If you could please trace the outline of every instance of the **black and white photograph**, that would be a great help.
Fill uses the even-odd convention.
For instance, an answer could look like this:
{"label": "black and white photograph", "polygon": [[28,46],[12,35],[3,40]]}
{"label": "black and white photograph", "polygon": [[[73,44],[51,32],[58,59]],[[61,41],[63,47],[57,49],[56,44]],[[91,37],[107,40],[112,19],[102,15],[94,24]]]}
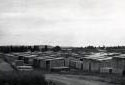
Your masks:
{"label": "black and white photograph", "polygon": [[125,0],[0,0],[0,85],[125,85]]}

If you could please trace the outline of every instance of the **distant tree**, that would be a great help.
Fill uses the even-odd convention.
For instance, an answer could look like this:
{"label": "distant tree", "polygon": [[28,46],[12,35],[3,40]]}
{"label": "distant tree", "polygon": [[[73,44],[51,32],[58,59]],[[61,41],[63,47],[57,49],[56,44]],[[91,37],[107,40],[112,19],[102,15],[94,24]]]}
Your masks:
{"label": "distant tree", "polygon": [[34,46],[34,50],[36,51],[40,51],[39,46]]}
{"label": "distant tree", "polygon": [[96,49],[96,47],[92,46],[88,46],[84,48],[88,49]]}
{"label": "distant tree", "polygon": [[48,46],[46,44],[43,49],[42,47],[42,52],[48,51]]}
{"label": "distant tree", "polygon": [[57,52],[61,50],[61,47],[59,46],[57,46],[52,49],[54,52]]}
{"label": "distant tree", "polygon": [[98,48],[102,50],[104,50],[106,48],[104,44],[101,48],[100,45]]}
{"label": "distant tree", "polygon": [[46,50],[44,51],[48,51],[48,46],[46,44],[44,49]]}

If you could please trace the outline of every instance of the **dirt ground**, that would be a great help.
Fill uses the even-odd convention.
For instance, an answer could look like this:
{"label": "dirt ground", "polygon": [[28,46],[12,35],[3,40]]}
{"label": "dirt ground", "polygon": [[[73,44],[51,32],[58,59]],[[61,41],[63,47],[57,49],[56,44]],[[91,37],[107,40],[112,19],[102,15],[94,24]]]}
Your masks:
{"label": "dirt ground", "polygon": [[63,85],[119,85],[117,84],[113,84],[108,82],[100,81],[97,79],[99,78],[95,79],[93,78],[95,77],[91,78],[91,75],[89,80],[88,76],[83,76],[83,77],[79,75],[70,75],[56,74],[47,74],[45,75],[47,80],[57,81],[63,83]]}
{"label": "dirt ground", "polygon": [[0,57],[0,71],[12,71],[13,69],[9,64],[2,59]]}

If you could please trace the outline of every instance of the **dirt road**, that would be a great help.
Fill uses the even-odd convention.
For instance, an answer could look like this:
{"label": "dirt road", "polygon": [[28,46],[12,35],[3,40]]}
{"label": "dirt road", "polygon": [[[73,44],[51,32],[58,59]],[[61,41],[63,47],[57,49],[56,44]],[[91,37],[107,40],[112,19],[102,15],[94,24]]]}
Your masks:
{"label": "dirt road", "polygon": [[60,82],[64,83],[64,85],[114,85],[116,84],[112,84],[107,82],[98,81],[86,79],[80,78],[78,76],[72,75],[67,75],[53,74],[46,74],[46,79]]}

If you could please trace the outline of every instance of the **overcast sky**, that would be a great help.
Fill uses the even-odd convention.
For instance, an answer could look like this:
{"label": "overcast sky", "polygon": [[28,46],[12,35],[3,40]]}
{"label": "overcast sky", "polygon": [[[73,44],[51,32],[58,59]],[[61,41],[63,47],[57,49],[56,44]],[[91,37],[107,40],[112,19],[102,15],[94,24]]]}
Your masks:
{"label": "overcast sky", "polygon": [[31,45],[35,44],[50,45],[72,46],[80,46],[95,45],[93,46],[106,45],[108,46],[113,45],[125,45],[125,0],[0,0],[0,45]]}

